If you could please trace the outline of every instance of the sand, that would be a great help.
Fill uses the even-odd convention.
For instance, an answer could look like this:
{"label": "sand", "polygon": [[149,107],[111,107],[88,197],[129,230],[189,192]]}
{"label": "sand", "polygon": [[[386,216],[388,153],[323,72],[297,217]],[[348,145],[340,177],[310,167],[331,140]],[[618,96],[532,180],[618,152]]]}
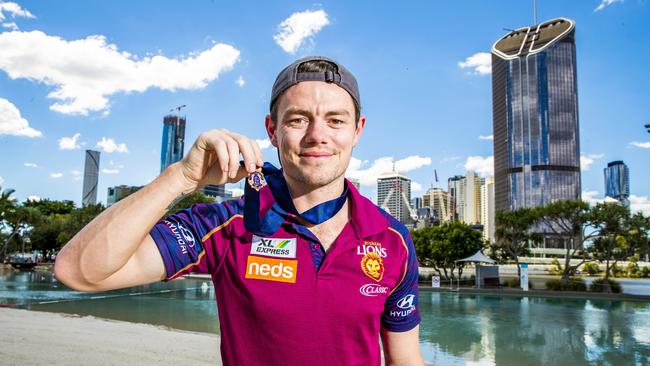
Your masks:
{"label": "sand", "polygon": [[0,364],[5,365],[204,365],[221,365],[219,350],[219,336],[201,333],[173,330],[158,326],[100,319],[90,316],[82,317],[71,315],[4,308],[0,308]]}

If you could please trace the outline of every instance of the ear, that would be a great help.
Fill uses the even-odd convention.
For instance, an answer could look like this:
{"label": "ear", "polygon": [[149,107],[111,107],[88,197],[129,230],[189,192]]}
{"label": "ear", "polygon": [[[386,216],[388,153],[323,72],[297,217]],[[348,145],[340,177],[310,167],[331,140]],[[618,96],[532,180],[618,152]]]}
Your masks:
{"label": "ear", "polygon": [[355,134],[353,141],[353,146],[356,147],[361,135],[364,128],[365,127],[366,117],[362,115],[360,117],[356,127]]}
{"label": "ear", "polygon": [[270,114],[267,114],[265,118],[265,126],[267,134],[273,146],[277,148],[278,146],[276,135],[277,128],[277,124],[272,120]]}

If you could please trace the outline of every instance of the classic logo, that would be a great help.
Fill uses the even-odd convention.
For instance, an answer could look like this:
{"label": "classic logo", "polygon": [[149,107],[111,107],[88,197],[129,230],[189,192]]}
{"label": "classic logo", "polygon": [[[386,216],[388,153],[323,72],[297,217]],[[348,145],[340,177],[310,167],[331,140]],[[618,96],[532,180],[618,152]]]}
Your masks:
{"label": "classic logo", "polygon": [[369,277],[373,279],[378,282],[383,278],[384,270],[384,265],[381,257],[379,253],[375,252],[369,252],[364,255],[361,261],[361,267],[365,274]]}
{"label": "classic logo", "polygon": [[391,317],[403,317],[407,316],[417,309],[414,305],[415,295],[410,294],[401,298],[397,303],[397,307],[404,310],[396,310],[398,311],[393,310],[389,313]]}
{"label": "classic logo", "polygon": [[357,255],[364,255],[368,253],[369,252],[374,252],[379,253],[382,258],[386,258],[387,254],[386,248],[382,247],[381,243],[377,242],[369,241],[364,241],[363,245],[358,245],[357,248]]}
{"label": "classic logo", "polygon": [[245,278],[263,280],[291,283],[295,283],[297,272],[297,260],[291,260],[275,259],[253,256],[248,256]]}
{"label": "classic logo", "polygon": [[285,239],[281,238],[265,238],[254,235],[253,237],[250,254],[269,256],[281,258],[296,258],[296,239],[294,238]]}
{"label": "classic logo", "polygon": [[386,294],[388,291],[388,287],[379,285],[380,284],[365,284],[367,285],[363,285],[360,289],[360,293],[366,296],[374,297],[382,294]]}

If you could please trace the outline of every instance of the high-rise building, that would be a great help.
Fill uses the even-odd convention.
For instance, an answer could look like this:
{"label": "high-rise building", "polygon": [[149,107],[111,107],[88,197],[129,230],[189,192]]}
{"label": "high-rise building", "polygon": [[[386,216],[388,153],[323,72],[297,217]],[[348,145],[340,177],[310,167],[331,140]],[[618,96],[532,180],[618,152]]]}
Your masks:
{"label": "high-rise building", "polygon": [[540,206],[558,200],[579,199],[581,190],[575,34],[575,23],[567,18],[557,18],[537,25],[520,28],[509,33],[493,44],[492,53],[493,121],[494,142],[495,202],[497,211]]}
{"label": "high-rise building", "polygon": [[142,188],[142,186],[136,186],[118,185],[120,186],[109,187],[107,191],[107,207],[125,198],[131,194]]}
{"label": "high-rise building", "polygon": [[210,184],[205,186],[200,189],[200,192],[206,195],[214,198],[225,199],[227,195],[226,194],[225,185],[216,185]]}
{"label": "high-rise building", "polygon": [[417,210],[423,206],[423,198],[421,197],[414,197],[412,198],[411,199],[411,207],[416,213],[417,211]]}
{"label": "high-rise building", "polygon": [[435,213],[434,216],[439,219],[440,223],[447,222],[453,220],[453,210],[452,212],[453,204],[452,197],[447,192],[440,188],[431,188],[422,196],[422,206],[426,208],[430,208],[431,212]]}
{"label": "high-rise building", "polygon": [[605,169],[604,167],[604,175],[606,196],[610,197],[617,200],[629,208],[630,185],[629,178],[629,170],[626,164],[622,161],[614,161],[609,163]]}
{"label": "high-rise building", "polygon": [[453,220],[457,221],[464,217],[465,197],[465,177],[463,176],[457,175],[448,179],[448,193],[452,199],[451,214]]}
{"label": "high-rise building", "polygon": [[473,171],[468,171],[465,178],[464,209],[463,211],[464,215],[460,220],[470,225],[475,224],[481,224],[481,218],[482,204],[480,191],[481,187],[484,183],[484,179],[479,176]]}
{"label": "high-rise building", "polygon": [[495,220],[495,209],[494,186],[494,177],[487,177],[480,189],[481,193],[481,222],[483,226],[483,239],[492,243],[494,242]]}
{"label": "high-rise building", "polygon": [[84,174],[82,198],[82,206],[95,205],[97,201],[98,178],[100,159],[100,152],[92,150],[85,150],[85,159]]}
{"label": "high-rise building", "polygon": [[166,115],[163,120],[163,128],[161,154],[161,173],[170,165],[182,159],[183,158],[186,120],[185,116],[173,115]]}
{"label": "high-rise building", "polygon": [[379,177],[377,181],[378,187],[378,205],[389,213],[398,220],[404,224],[410,223],[411,219],[411,211],[410,207],[411,195],[411,179],[396,172],[392,172]]}

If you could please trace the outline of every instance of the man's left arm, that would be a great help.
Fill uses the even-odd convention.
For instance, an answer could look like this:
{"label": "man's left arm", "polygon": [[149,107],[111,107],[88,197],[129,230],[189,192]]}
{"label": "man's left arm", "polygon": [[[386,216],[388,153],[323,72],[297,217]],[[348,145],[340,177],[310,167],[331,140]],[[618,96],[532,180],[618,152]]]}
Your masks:
{"label": "man's left arm", "polygon": [[382,328],[381,333],[386,366],[423,366],[424,362],[419,347],[419,325],[412,329],[404,332],[393,332]]}

